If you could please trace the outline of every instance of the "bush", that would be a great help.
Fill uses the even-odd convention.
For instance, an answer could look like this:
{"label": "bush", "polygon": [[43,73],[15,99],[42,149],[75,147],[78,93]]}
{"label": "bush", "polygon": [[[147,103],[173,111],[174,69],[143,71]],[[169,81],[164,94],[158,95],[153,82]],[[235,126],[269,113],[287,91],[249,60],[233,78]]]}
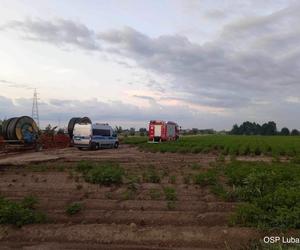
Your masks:
{"label": "bush", "polygon": [[99,165],[95,166],[87,172],[84,176],[85,180],[88,182],[96,184],[110,185],[113,184],[121,184],[122,182],[122,178],[124,174],[124,170],[117,165],[109,164],[105,164],[107,165]]}
{"label": "bush", "polygon": [[170,201],[174,201],[177,200],[176,190],[174,188],[170,187],[165,187],[164,190],[166,200]]}
{"label": "bush", "polygon": [[215,170],[211,169],[206,172],[202,173],[200,173],[194,176],[194,183],[202,186],[211,185],[215,184],[217,181],[217,174]]}
{"label": "bush", "polygon": [[83,207],[81,203],[72,203],[68,205],[66,209],[66,213],[69,215],[73,215],[78,213],[82,210],[82,206]]}
{"label": "bush", "polygon": [[300,229],[300,178],[299,165],[276,163],[271,164],[263,163],[251,163],[235,162],[227,167],[225,172],[230,182],[235,188],[233,193],[238,201],[246,202],[238,207],[235,214],[232,219],[232,223],[247,226],[252,226],[266,228],[277,228],[281,229],[292,228]]}
{"label": "bush", "polygon": [[161,179],[160,175],[159,174],[154,168],[155,167],[151,167],[149,168],[148,168],[146,172],[143,173],[143,180],[147,182],[154,183],[160,183]]}
{"label": "bush", "polygon": [[86,174],[88,172],[93,168],[94,164],[90,162],[86,161],[80,161],[76,166],[76,168],[75,168],[77,172],[82,172],[80,173]]}
{"label": "bush", "polygon": [[46,221],[46,216],[42,213],[35,210],[34,207],[37,203],[37,199],[32,196],[28,196],[30,197],[26,197],[20,202],[11,201],[4,198],[0,198],[0,224],[12,224],[17,226],[20,227],[27,224],[37,223],[41,223],[45,221]]}

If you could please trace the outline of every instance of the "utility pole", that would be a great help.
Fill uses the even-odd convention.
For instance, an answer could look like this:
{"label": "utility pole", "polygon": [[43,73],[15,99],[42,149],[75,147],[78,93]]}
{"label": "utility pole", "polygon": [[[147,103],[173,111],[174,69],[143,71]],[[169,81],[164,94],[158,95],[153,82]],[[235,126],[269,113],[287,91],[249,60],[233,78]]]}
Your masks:
{"label": "utility pole", "polygon": [[35,88],[33,98],[32,113],[32,117],[36,122],[38,126],[39,127],[40,127],[39,118],[38,103],[38,95],[36,90]]}

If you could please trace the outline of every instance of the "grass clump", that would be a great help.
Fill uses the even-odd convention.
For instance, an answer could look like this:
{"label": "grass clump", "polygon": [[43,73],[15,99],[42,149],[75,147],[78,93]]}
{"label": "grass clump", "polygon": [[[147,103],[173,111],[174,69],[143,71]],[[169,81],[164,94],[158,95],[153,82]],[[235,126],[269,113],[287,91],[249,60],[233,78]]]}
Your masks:
{"label": "grass clump", "polygon": [[83,207],[81,203],[77,203],[76,202],[69,204],[66,208],[66,210],[65,210],[68,215],[73,215],[79,213],[82,209]]}
{"label": "grass clump", "polygon": [[194,163],[190,164],[191,169],[195,170],[199,170],[201,167],[201,165],[197,163]]}
{"label": "grass clump", "polygon": [[168,210],[174,210],[176,205],[175,201],[171,200],[173,201],[169,201],[168,200],[167,205]]}
{"label": "grass clump", "polygon": [[215,169],[211,169],[205,172],[201,173],[200,173],[194,176],[194,183],[203,186],[210,185],[214,185],[217,181],[217,173]]}
{"label": "grass clump", "polygon": [[161,191],[158,189],[153,188],[149,190],[149,194],[152,200],[159,200],[161,196]]}
{"label": "grass clump", "polygon": [[165,187],[164,189],[165,199],[169,201],[173,201],[177,200],[176,190],[174,188],[170,187]]}
{"label": "grass clump", "polygon": [[176,183],[176,177],[177,176],[173,175],[169,177],[169,183],[174,184]]}
{"label": "grass clump", "polygon": [[38,202],[36,198],[32,196],[27,196],[29,197],[25,197],[21,202],[11,201],[2,197],[0,199],[0,224],[11,224],[20,227],[27,224],[40,223],[45,222],[46,220],[46,215],[43,213],[39,212],[35,210],[35,207],[37,203]]}
{"label": "grass clump", "polygon": [[143,174],[143,179],[145,182],[154,183],[160,183],[161,179],[160,175],[157,170],[156,171],[154,167],[149,167]]}
{"label": "grass clump", "polygon": [[80,172],[84,174],[87,174],[94,166],[95,165],[91,162],[87,161],[80,161],[76,166],[75,170],[78,172]]}
{"label": "grass clump", "polygon": [[234,188],[232,192],[238,201],[242,201],[244,203],[238,206],[235,214],[232,218],[232,223],[246,226],[264,228],[275,228],[284,229],[293,228],[300,229],[300,176],[299,165],[288,163],[256,163],[236,162],[231,164],[226,168],[225,173],[227,175],[228,181]]}
{"label": "grass clump", "polygon": [[87,162],[80,162],[76,167],[77,171],[82,173],[85,180],[86,181],[95,184],[109,185],[122,183],[122,179],[124,174],[124,171],[118,164],[114,163],[101,163],[95,164]]}

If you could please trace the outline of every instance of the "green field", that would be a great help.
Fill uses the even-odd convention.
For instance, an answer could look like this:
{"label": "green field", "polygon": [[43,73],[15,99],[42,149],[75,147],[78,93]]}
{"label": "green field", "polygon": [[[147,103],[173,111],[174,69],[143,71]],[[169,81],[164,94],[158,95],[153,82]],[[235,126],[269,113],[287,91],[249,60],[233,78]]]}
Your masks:
{"label": "green field", "polygon": [[300,155],[300,136],[246,136],[224,135],[207,135],[203,136],[183,136],[177,141],[173,141],[156,144],[147,143],[147,137],[127,137],[122,141],[127,144],[137,145],[142,150],[154,152],[203,153],[216,152],[221,153],[224,155],[256,155],[279,156],[292,156]]}

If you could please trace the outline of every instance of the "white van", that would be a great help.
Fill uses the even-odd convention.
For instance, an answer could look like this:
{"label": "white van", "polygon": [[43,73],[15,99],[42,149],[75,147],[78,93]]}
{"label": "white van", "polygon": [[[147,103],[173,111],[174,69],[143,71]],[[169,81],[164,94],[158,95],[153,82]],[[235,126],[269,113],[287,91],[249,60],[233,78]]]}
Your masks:
{"label": "white van", "polygon": [[119,144],[119,142],[117,136],[114,132],[112,128],[107,124],[98,124],[100,123],[92,124],[85,124],[77,123],[79,124],[75,124],[73,132],[73,138],[74,146],[80,149],[86,148],[90,149],[95,150],[106,147],[113,148],[118,148]]}

